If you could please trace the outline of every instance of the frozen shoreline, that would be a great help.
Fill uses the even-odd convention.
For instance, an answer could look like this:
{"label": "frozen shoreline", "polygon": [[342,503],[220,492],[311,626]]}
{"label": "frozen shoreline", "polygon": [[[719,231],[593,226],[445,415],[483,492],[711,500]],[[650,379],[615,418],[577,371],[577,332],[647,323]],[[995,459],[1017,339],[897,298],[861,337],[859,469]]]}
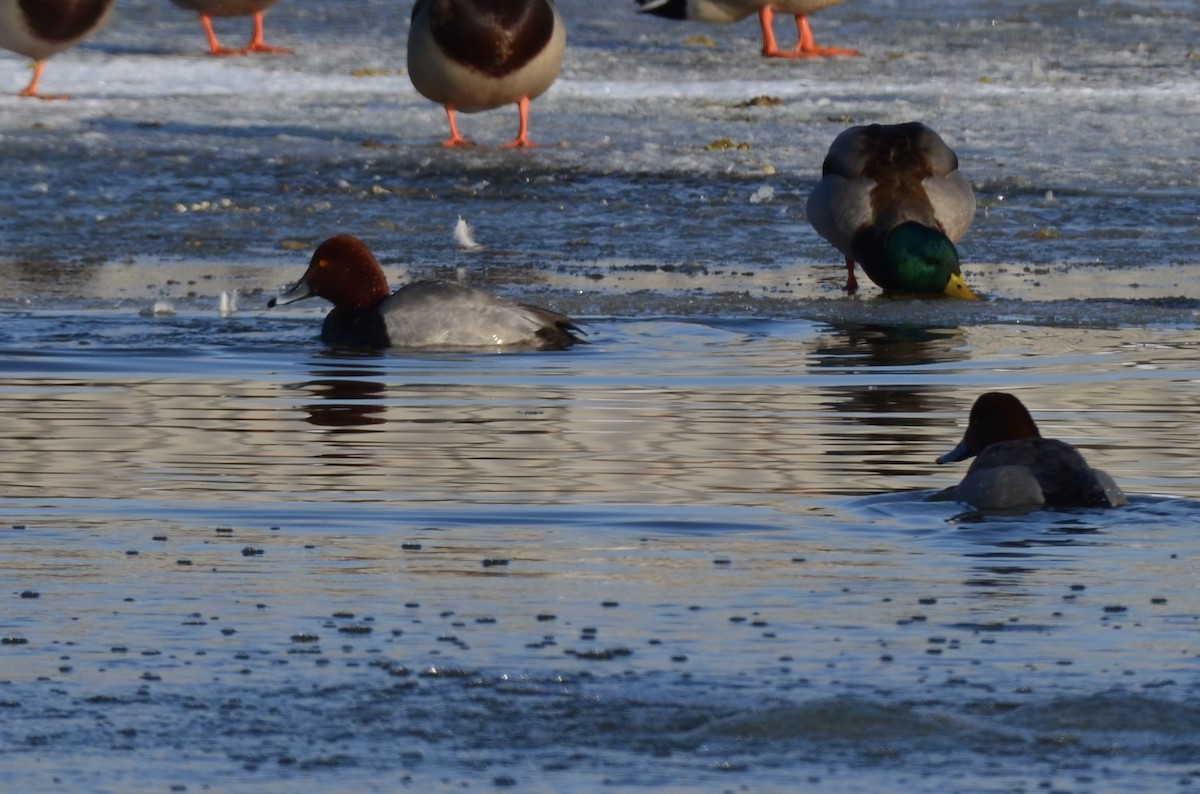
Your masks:
{"label": "frozen shoreline", "polygon": [[[1200,94],[1200,69],[1184,25],[1187,4],[1110,3],[1088,12],[997,10],[990,4],[852,2],[814,17],[819,39],[858,45],[864,57],[797,63],[769,62],[756,55],[754,25],[678,25],[636,14],[622,3],[595,8],[570,0],[562,4],[573,34],[563,77],[532,109],[531,133],[544,147],[531,152],[441,151],[443,114],[415,93],[402,71],[407,16],[378,1],[351,17],[315,0],[288,0],[268,15],[268,36],[298,50],[293,58],[208,59],[195,20],[165,2],[129,0],[97,39],[51,60],[46,80],[77,98],[64,104],[0,98],[0,174],[13,189],[0,203],[0,231],[7,248],[0,270],[35,271],[182,263],[196,270],[184,279],[210,281],[233,265],[267,269],[234,286],[248,291],[284,282],[325,235],[356,232],[405,272],[425,273],[464,264],[499,284],[543,281],[572,290],[649,290],[656,279],[632,277],[621,269],[754,272],[745,290],[786,284],[801,298],[835,298],[837,254],[809,228],[802,209],[829,141],[848,124],[923,118],[950,140],[982,206],[962,246],[966,268],[984,292],[1017,300],[1194,297],[1200,276],[1200,220],[1194,201],[1200,182],[1192,153],[1200,150],[1192,97]],[[510,108],[466,117],[467,134],[483,142],[504,140],[516,121]],[[8,277],[18,303],[45,293],[70,302],[70,286],[17,276]],[[454,245],[447,230],[460,215],[478,228],[487,248],[467,256]],[[80,288],[80,300],[114,296],[108,287]],[[1059,274],[1048,291],[1026,269]],[[740,105],[762,94],[781,100],[765,108]],[[20,73],[21,59],[8,56],[0,66]],[[737,290],[735,282],[700,284],[701,288]],[[687,44],[690,36],[708,36],[713,47]],[[163,282],[148,271],[131,281]],[[244,35],[232,20],[223,36]],[[686,289],[697,280],[666,278]]]}

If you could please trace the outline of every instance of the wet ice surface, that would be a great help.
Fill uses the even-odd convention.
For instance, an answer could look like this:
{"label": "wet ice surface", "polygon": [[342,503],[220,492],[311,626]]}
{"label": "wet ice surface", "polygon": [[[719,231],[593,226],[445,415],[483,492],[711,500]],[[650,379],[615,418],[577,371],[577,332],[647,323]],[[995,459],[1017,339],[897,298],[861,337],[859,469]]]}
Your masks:
{"label": "wet ice surface", "polygon": [[[297,49],[295,58],[205,59],[198,24],[166,2],[122,2],[114,25],[91,44],[50,61],[45,87],[76,96],[61,105],[0,98],[2,350],[2,432],[0,713],[6,779],[25,790],[443,790],[514,785],[523,790],[715,789],[868,791],[1173,789],[1197,782],[1197,687],[1197,291],[1196,58],[1191,3],[959,4],[851,2],[812,18],[818,42],[861,48],[862,59],[783,64],[758,58],[754,22],[714,28],[639,17],[623,4],[561,3],[572,37],[563,79],[532,107],[533,152],[440,151],[443,114],[415,95],[402,72],[407,7],[287,0],[268,15],[268,40]],[[842,296],[843,266],[803,218],[827,143],[847,124],[913,119],[933,124],[957,151],[982,205],[962,248],[968,281],[992,300],[974,304]],[[319,240],[345,230],[369,240],[394,281],[466,268],[471,280],[584,317],[593,345],[563,355],[335,354],[318,347],[319,305],[264,311],[265,298],[299,275]],[[1134,497],[1128,509],[987,517],[924,499],[963,473],[931,462],[956,442],[973,396],[990,388],[1018,389],[1046,432],[1075,443]],[[464,117],[464,132],[485,143],[512,137],[514,112]],[[484,247],[467,253],[450,234],[461,215]],[[19,59],[5,56],[13,92],[24,82]],[[239,310],[222,318],[217,299],[236,290]],[[233,42],[249,32],[232,21],[219,28]]]}
{"label": "wet ice surface", "polygon": [[[784,298],[791,317],[798,301],[838,296],[843,277],[836,253],[806,225],[803,206],[829,142],[848,124],[922,119],[937,128],[956,150],[980,197],[980,216],[962,246],[969,282],[994,297],[1027,300],[1112,297],[1139,299],[1195,295],[1197,239],[1195,158],[1200,136],[1191,121],[1197,69],[1186,4],[1114,3],[1081,10],[1050,4],[995,4],[853,3],[816,19],[821,40],[864,42],[865,58],[793,63],[756,58],[756,26],[685,25],[636,15],[619,3],[599,8],[563,6],[573,33],[563,78],[533,107],[532,135],[546,145],[535,151],[444,151],[432,145],[445,135],[442,111],[415,94],[402,70],[407,14],[390,3],[366,4],[354,15],[318,2],[294,2],[270,15],[269,34],[299,51],[295,58],[203,59],[195,21],[164,2],[124,4],[115,26],[90,45],[51,62],[48,84],[77,96],[72,103],[5,102],[3,175],[10,188],[0,214],[15,279],[25,264],[39,270],[33,294],[54,289],[46,267],[61,267],[65,295],[117,297],[150,282],[173,298],[188,294],[186,277],[174,288],[137,270],[132,284],[100,284],[94,265],[172,261],[205,264],[213,275],[230,262],[271,266],[246,285],[274,289],[324,236],[343,229],[367,238],[386,261],[425,273],[458,264],[503,283],[565,279],[564,289],[587,291],[564,305],[580,313],[643,313],[646,299],[628,295],[641,287]],[[464,117],[464,130],[483,143],[511,138],[516,112],[500,110]],[[470,256],[458,250],[449,233],[460,215],[472,224],[485,251]],[[780,100],[776,105],[740,107],[760,95]],[[685,43],[695,35],[710,36],[713,48]],[[710,150],[720,140],[736,148]]]}

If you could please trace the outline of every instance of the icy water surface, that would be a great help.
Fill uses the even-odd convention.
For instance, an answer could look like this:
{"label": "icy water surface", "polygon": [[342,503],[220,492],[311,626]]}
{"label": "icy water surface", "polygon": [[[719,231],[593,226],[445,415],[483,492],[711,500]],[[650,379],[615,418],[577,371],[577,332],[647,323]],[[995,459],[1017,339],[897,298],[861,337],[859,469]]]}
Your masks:
{"label": "icy water surface", "polygon": [[[789,64],[759,59],[754,21],[721,28],[639,17],[625,4],[560,3],[572,36],[562,80],[532,107],[533,151],[442,151],[443,114],[414,93],[403,72],[409,4],[284,0],[267,16],[267,39],[297,49],[293,58],[206,59],[198,24],[165,1],[121,0],[113,25],[91,43],[50,61],[44,87],[73,94],[69,104],[0,99],[0,318],[0,595],[0,742],[6,786],[22,791],[598,791],[1185,791],[1200,782],[1200,603],[1197,588],[1200,241],[1195,13],[1191,2],[1011,3],[850,2],[812,17],[818,42],[861,48],[863,58]],[[839,258],[806,224],[803,206],[829,142],[847,124],[914,119],[941,130],[976,187],[981,209],[962,246],[967,280],[990,300],[977,303],[844,296]],[[266,298],[299,276],[320,239],[345,230],[369,240],[394,280],[449,273],[580,316],[592,344],[562,353],[344,353],[319,344],[320,305],[264,310]],[[1018,392],[1047,433],[1075,444],[1130,493],[1128,508],[991,517],[929,498],[966,469],[932,463],[958,441],[972,399],[991,388]],[[513,136],[514,112],[463,117],[464,132],[487,144]],[[17,91],[26,78],[19,58],[1,57],[0,85]],[[461,215],[484,247],[466,252],[450,234]],[[231,42],[249,34],[244,20],[218,23]]]}

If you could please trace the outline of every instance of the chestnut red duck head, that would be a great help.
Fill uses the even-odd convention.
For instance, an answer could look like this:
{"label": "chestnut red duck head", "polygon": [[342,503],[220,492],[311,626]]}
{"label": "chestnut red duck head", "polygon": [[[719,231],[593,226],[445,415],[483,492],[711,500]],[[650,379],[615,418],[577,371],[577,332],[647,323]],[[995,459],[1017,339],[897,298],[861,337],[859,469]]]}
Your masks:
{"label": "chestnut red duck head", "polygon": [[960,443],[951,451],[939,457],[936,462],[940,464],[965,460],[976,456],[993,444],[1006,441],[1041,438],[1040,432],[1028,410],[1020,400],[1011,394],[1002,392],[988,392],[976,399],[969,414],[968,426]]}
{"label": "chestnut red duck head", "polygon": [[362,241],[350,235],[338,235],[323,242],[315,251],[305,273],[296,284],[268,303],[268,307],[287,304],[310,297],[321,297],[340,307],[356,311],[366,311],[379,305],[391,294],[383,269],[372,253]]}

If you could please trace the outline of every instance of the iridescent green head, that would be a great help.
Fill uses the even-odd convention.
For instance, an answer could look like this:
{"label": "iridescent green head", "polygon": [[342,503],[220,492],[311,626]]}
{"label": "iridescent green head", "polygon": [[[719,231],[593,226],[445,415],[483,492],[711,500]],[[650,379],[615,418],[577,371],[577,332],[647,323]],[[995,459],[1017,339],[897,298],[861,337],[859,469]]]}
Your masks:
{"label": "iridescent green head", "polygon": [[960,262],[956,248],[943,233],[915,222],[907,222],[896,227],[888,234],[884,245],[886,260],[895,289],[914,292],[943,293],[952,297],[975,300],[977,296],[969,289],[962,278]]}

